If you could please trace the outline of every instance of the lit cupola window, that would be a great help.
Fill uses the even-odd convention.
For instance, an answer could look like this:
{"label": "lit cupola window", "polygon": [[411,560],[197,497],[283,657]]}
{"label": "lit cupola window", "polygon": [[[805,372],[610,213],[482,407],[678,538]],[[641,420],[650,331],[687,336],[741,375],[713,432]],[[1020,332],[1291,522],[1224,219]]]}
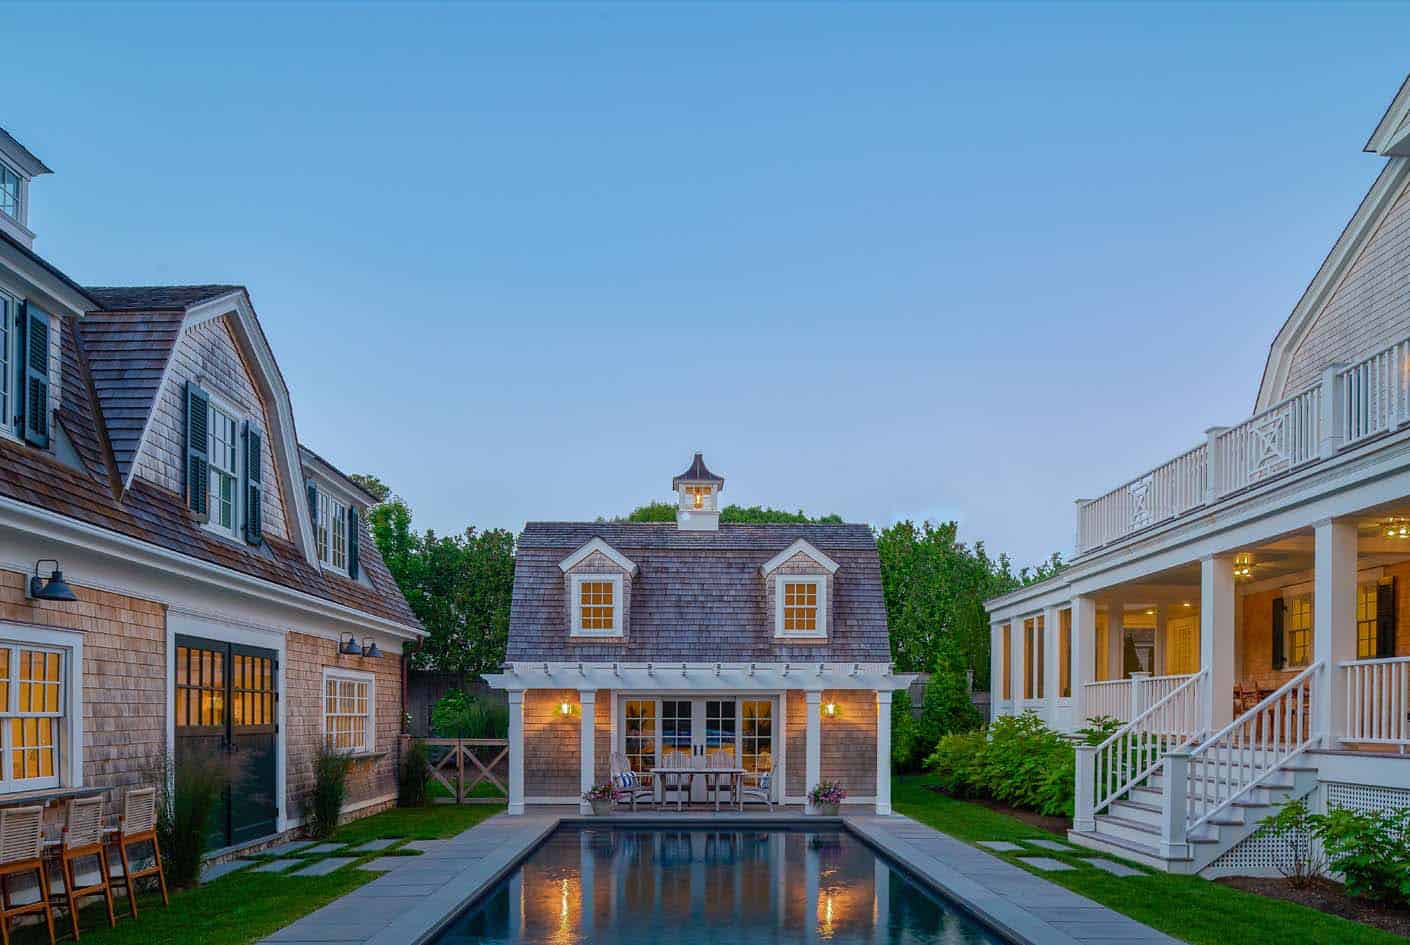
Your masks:
{"label": "lit cupola window", "polygon": [[724,478],[713,473],[705,466],[702,454],[697,451],[689,468],[673,479],[673,489],[678,493],[677,525],[681,530],[717,530],[719,519],[718,493],[723,490]]}

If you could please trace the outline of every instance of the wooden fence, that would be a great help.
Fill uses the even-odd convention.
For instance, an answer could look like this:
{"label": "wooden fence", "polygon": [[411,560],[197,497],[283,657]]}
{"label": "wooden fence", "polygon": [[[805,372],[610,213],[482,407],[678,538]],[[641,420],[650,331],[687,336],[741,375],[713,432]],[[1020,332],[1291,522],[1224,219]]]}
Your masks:
{"label": "wooden fence", "polygon": [[[509,742],[504,739],[416,738],[427,750],[427,768],[431,781],[442,785],[452,796],[455,804],[488,804],[503,803],[508,797],[507,785],[493,770],[508,760]],[[475,787],[483,783],[498,789],[502,797],[476,797],[471,795]],[[402,736],[404,749],[413,736]]]}

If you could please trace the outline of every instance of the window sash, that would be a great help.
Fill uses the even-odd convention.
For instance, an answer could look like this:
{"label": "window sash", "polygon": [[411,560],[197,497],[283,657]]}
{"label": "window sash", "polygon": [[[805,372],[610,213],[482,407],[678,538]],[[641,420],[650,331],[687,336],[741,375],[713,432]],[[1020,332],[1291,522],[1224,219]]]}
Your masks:
{"label": "window sash", "polygon": [[320,489],[318,493],[317,512],[318,520],[316,529],[317,549],[320,562],[335,569],[345,571],[347,566],[347,507]]}
{"label": "window sash", "polygon": [[20,177],[4,165],[0,163],[0,210],[18,220],[19,214],[20,192]]}
{"label": "window sash", "polygon": [[818,632],[819,604],[819,586],[817,582],[809,581],[784,581],[783,586],[783,633],[815,634]]}
{"label": "window sash", "polygon": [[1309,664],[1311,656],[1312,608],[1310,597],[1302,596],[1288,602],[1285,613],[1285,623],[1287,643],[1287,661],[1289,666],[1305,666]]}
{"label": "window sash", "polygon": [[0,792],[12,792],[59,785],[69,720],[67,711],[69,659],[64,649],[44,645],[0,642]]}
{"label": "window sash", "polygon": [[238,531],[238,511],[239,447],[238,424],[231,415],[211,401],[208,411],[208,428],[209,502],[210,522],[222,532],[234,534]]}
{"label": "window sash", "polygon": [[1362,584],[1357,587],[1357,659],[1375,659],[1378,651],[1378,584]]}
{"label": "window sash", "polygon": [[357,752],[371,751],[375,742],[372,719],[373,684],[371,680],[330,674],[325,677],[324,692],[324,736],[327,743],[337,750]]}
{"label": "window sash", "polygon": [[0,294],[0,427],[9,426],[4,419],[12,416],[10,401],[10,391],[13,360],[12,355],[15,319],[18,311],[17,301],[5,294]]}

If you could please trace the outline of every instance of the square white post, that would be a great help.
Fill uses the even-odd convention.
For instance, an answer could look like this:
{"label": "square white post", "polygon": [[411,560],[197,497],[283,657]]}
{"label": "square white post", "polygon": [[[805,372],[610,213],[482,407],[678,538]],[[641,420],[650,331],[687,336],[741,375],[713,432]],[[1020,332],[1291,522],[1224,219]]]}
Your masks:
{"label": "square white post", "polygon": [[1155,612],[1154,647],[1152,671],[1152,676],[1161,676],[1168,675],[1166,668],[1167,640],[1167,604],[1157,603],[1154,608]]}
{"label": "square white post", "polygon": [[1119,680],[1124,678],[1124,634],[1125,602],[1121,597],[1109,599],[1107,611],[1106,660],[1107,668],[1106,679],[1111,680]]}
{"label": "square white post", "polygon": [[[805,692],[806,708],[805,777],[805,792],[811,791],[821,780],[820,767],[820,690],[809,690]],[[808,813],[813,812],[812,803],[808,802],[806,806]]]}
{"label": "square white post", "polygon": [[1095,630],[1096,602],[1092,597],[1075,597],[1071,605],[1071,649],[1072,722],[1076,728],[1084,727],[1089,716],[1085,703],[1086,693],[1085,686],[1094,679],[1096,634]]}
{"label": "square white post", "polygon": [[[595,783],[595,690],[583,690],[578,693],[581,714],[580,737],[580,776],[581,792],[586,793]],[[592,811],[590,802],[580,799],[580,812],[589,815]]]}
{"label": "square white post", "polygon": [[524,691],[510,689],[507,693],[509,716],[508,732],[509,748],[509,784],[508,815],[522,815],[524,811],[524,723],[523,707]]}
{"label": "square white post", "polygon": [[1165,859],[1188,857],[1188,844],[1186,839],[1189,753],[1183,750],[1178,750],[1165,755],[1163,775],[1160,852]]}
{"label": "square white post", "polygon": [[1095,765],[1097,746],[1084,744],[1076,746],[1076,763],[1073,830],[1080,833],[1089,833],[1095,831]]}
{"label": "square white post", "polygon": [[1130,714],[1128,720],[1134,720],[1152,703],[1147,697],[1147,681],[1151,674],[1143,671],[1136,671],[1130,676],[1129,706],[1128,710]]}
{"label": "square white post", "polygon": [[1342,363],[1331,363],[1323,369],[1319,402],[1321,439],[1318,445],[1320,458],[1331,458],[1344,444],[1347,436],[1346,423],[1346,397],[1345,380],[1341,373],[1348,365]]}
{"label": "square white post", "polygon": [[1002,699],[1004,680],[1003,671],[1003,657],[1002,652],[1003,642],[1004,624],[995,622],[991,624],[991,661],[990,684],[990,704],[991,718],[996,717],[1000,714],[999,710]]}
{"label": "square white post", "polygon": [[[877,690],[876,695],[877,712],[876,765],[876,797],[875,812],[879,815],[891,815],[891,717],[893,693],[889,691]],[[909,706],[903,706],[902,711],[909,711]]]}
{"label": "square white post", "polygon": [[1058,721],[1057,702],[1060,696],[1059,689],[1059,666],[1061,658],[1060,645],[1060,610],[1056,607],[1049,607],[1044,612],[1044,692],[1047,722],[1055,728]]}
{"label": "square white post", "polygon": [[1319,679],[1314,679],[1312,720],[1313,734],[1320,737],[1323,748],[1335,748],[1346,731],[1346,712],[1345,679],[1339,663],[1356,659],[1357,528],[1354,522],[1327,520],[1315,525],[1313,616],[1313,661],[1323,663]]}
{"label": "square white post", "polygon": [[1235,588],[1232,556],[1209,556],[1201,560],[1200,669],[1207,670],[1201,689],[1201,727],[1209,734],[1216,732],[1232,721],[1232,709],[1234,680]]}
{"label": "square white post", "polygon": [[1024,679],[1025,667],[1024,656],[1025,644],[1024,618],[1014,617],[1009,624],[1009,633],[1011,661],[1011,689],[1014,716],[1022,715],[1024,697]]}

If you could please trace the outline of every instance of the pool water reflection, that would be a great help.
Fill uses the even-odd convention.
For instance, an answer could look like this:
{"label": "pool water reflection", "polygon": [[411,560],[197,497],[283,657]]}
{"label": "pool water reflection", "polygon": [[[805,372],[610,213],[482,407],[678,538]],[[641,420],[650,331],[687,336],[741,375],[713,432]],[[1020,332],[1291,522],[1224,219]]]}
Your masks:
{"label": "pool water reflection", "polygon": [[841,945],[998,945],[1003,941],[844,831],[564,828],[555,832],[515,870],[455,920],[436,940],[437,945],[500,943],[507,945],[691,945],[709,943],[788,945],[814,942]]}

